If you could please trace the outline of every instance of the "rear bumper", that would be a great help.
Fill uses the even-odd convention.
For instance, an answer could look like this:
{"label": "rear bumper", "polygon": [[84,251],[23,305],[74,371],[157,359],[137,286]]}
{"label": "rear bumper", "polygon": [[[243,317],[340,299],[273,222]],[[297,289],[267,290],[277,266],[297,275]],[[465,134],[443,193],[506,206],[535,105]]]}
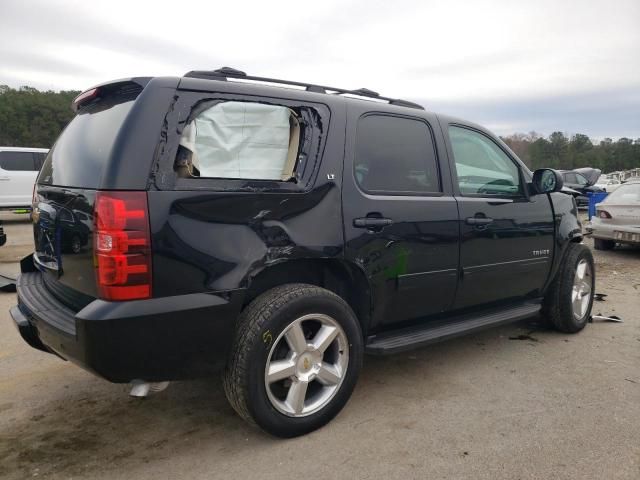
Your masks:
{"label": "rear bumper", "polygon": [[[611,225],[605,224],[597,220],[591,222],[591,225],[586,229],[591,232],[594,238],[605,240],[611,240],[620,243],[637,245],[640,244],[640,228],[632,226],[618,225]],[[623,232],[628,233],[639,239],[638,241],[617,238],[614,232]]]}
{"label": "rear bumper", "polygon": [[125,302],[109,302],[96,299],[78,312],[72,311],[57,299],[47,288],[40,272],[27,272],[19,276],[17,283],[18,305],[11,309],[10,313],[23,339],[33,348],[54,353],[110,381],[123,383],[136,379],[158,381],[197,377],[209,374],[223,366],[234,335],[236,322],[244,297],[242,290],[212,294],[203,293]]}

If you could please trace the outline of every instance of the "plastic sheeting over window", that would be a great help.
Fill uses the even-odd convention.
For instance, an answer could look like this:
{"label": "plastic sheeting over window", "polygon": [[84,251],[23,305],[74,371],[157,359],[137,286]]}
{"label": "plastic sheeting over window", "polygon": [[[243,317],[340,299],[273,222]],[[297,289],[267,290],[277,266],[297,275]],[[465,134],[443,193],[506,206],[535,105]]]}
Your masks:
{"label": "plastic sheeting over window", "polygon": [[194,169],[190,169],[191,174],[198,171],[200,177],[280,180],[286,181],[292,177],[296,162],[299,139],[299,123],[294,112],[286,107],[274,105],[232,101],[218,103],[198,114],[183,132],[180,145],[192,153],[191,162]]}

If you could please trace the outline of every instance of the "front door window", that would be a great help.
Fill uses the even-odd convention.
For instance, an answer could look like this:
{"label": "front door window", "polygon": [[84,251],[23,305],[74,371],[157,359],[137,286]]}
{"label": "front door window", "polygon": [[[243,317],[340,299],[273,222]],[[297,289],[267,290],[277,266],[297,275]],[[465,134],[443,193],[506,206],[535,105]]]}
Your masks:
{"label": "front door window", "polygon": [[493,141],[480,133],[469,129],[450,125],[449,132],[454,157],[459,188],[462,195],[477,195],[518,196],[522,195],[522,189],[518,167]]}

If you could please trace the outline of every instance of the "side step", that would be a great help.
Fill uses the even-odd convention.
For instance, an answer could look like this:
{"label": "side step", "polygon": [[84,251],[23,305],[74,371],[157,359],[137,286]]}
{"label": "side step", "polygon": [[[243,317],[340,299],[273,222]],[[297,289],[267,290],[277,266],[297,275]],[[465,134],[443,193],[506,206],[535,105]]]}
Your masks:
{"label": "side step", "polygon": [[471,314],[450,318],[445,320],[428,323],[370,337],[365,347],[366,353],[376,355],[388,355],[412,349],[425,345],[442,341],[469,333],[496,326],[513,322],[534,316],[539,313],[542,306],[538,303],[526,303],[511,307],[507,309],[495,310],[479,314]]}

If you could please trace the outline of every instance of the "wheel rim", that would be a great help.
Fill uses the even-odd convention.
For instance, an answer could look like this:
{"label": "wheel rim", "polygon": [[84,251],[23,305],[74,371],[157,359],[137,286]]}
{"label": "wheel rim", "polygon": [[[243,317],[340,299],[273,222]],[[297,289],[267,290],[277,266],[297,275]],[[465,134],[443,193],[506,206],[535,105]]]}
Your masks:
{"label": "wheel rim", "polygon": [[273,407],[283,414],[293,417],[302,417],[315,413],[327,405],[339,390],[347,371],[349,359],[349,346],[346,334],[335,319],[325,314],[311,314],[300,317],[287,326],[272,345],[267,361],[264,377],[267,395]]}
{"label": "wheel rim", "polygon": [[588,262],[583,259],[578,263],[574,277],[574,282],[572,290],[572,307],[574,316],[577,320],[581,320],[586,314],[590,304],[592,293],[592,275],[591,268]]}
{"label": "wheel rim", "polygon": [[77,253],[80,251],[81,247],[81,243],[79,238],[75,237],[72,240],[72,249],[73,253]]}

